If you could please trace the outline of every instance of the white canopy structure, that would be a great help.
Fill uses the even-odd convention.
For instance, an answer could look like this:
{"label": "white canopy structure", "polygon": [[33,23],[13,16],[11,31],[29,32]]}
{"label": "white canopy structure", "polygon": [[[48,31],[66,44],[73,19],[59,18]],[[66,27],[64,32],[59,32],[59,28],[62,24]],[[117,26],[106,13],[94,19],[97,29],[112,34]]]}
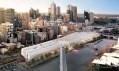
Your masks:
{"label": "white canopy structure", "polygon": [[60,47],[70,46],[71,43],[83,43],[93,40],[94,37],[98,37],[100,35],[98,33],[92,32],[77,32],[70,34],[61,38],[60,38],[53,40],[42,43],[35,45],[23,48],[22,48],[21,52],[22,56],[24,56],[25,59],[29,61],[30,61],[35,58],[38,58],[43,55],[53,51],[62,48]]}
{"label": "white canopy structure", "polygon": [[96,59],[91,63],[98,64],[112,66],[116,66],[114,67],[119,66],[119,55],[116,53],[105,53],[100,59]]}

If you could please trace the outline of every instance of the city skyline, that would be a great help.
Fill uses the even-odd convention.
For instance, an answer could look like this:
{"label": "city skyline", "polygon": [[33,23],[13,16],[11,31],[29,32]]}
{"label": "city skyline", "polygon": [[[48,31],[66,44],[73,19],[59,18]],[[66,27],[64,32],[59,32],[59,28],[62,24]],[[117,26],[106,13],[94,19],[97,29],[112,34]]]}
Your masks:
{"label": "city skyline", "polygon": [[[70,5],[68,4],[72,5],[77,6],[77,10],[78,8],[77,12],[79,13],[83,13],[85,9],[86,10],[89,10],[95,13],[100,14],[98,13],[103,14],[119,14],[119,9],[117,8],[118,4],[119,1],[117,0],[116,1],[110,0],[111,1],[107,0],[74,0],[76,1],[72,0],[54,0],[54,1],[56,4],[56,5],[61,7],[61,13],[66,13],[67,7],[67,5]],[[34,0],[36,1],[32,0],[0,0],[0,7],[3,8],[14,8],[16,12],[29,12],[30,8],[36,9],[40,9],[39,10],[40,13],[44,13],[48,12],[48,9],[53,1],[53,0],[45,0],[44,2],[41,0]]]}

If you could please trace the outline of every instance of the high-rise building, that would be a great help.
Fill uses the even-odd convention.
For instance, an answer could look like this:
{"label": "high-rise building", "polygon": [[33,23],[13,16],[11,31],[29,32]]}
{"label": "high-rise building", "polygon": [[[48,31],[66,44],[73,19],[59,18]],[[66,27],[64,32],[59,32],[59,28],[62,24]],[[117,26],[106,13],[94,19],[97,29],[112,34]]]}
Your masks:
{"label": "high-rise building", "polygon": [[84,11],[84,12],[85,24],[88,25],[90,20],[90,16],[88,11]]}
{"label": "high-rise building", "polygon": [[[6,23],[4,23],[0,24],[0,42],[5,42],[10,41],[8,40],[13,40],[13,33],[12,35],[13,31],[13,24],[8,22]],[[12,39],[11,39],[11,38],[12,38]]]}
{"label": "high-rise building", "polygon": [[51,18],[50,16],[51,20],[55,20],[56,18],[56,4],[53,2],[51,5],[50,10],[51,8]]}
{"label": "high-rise building", "polygon": [[51,8],[48,8],[48,13],[50,17],[51,12]]}
{"label": "high-rise building", "polygon": [[94,22],[94,13],[92,12],[90,12],[90,24],[93,24]]}
{"label": "high-rise building", "polygon": [[[32,19],[36,19],[37,17],[36,12],[32,7],[29,12],[30,16]],[[37,11],[38,13],[38,10]]]}
{"label": "high-rise building", "polygon": [[84,11],[84,16],[86,23],[91,24],[95,23],[94,22],[94,14],[93,13],[88,11]]}
{"label": "high-rise building", "polygon": [[36,12],[36,17],[38,18],[40,16],[39,9],[37,9]]}
{"label": "high-rise building", "polygon": [[5,11],[4,8],[0,8],[0,24],[3,23],[4,23],[4,15]]}
{"label": "high-rise building", "polygon": [[68,5],[67,8],[67,15],[68,13],[70,17],[70,21],[73,21],[73,16],[72,9],[72,5]]}
{"label": "high-rise building", "polygon": [[72,10],[73,16],[73,22],[76,22],[77,20],[77,7],[76,6],[72,6]]}
{"label": "high-rise building", "polygon": [[67,14],[71,15],[70,16],[70,21],[76,22],[77,20],[77,7],[76,6],[68,5],[67,8]]}
{"label": "high-rise building", "polygon": [[11,22],[12,23],[14,19],[15,15],[15,10],[10,8],[8,9],[6,9],[5,12],[5,22]]}
{"label": "high-rise building", "polygon": [[28,30],[30,29],[29,22],[30,22],[30,18],[28,13],[22,13],[21,17],[22,21],[22,23],[23,27],[22,25],[23,29]]}
{"label": "high-rise building", "polygon": [[60,7],[58,5],[56,8],[56,15],[58,19],[60,15]]}
{"label": "high-rise building", "polygon": [[23,28],[22,19],[23,19],[21,15],[21,13],[16,13],[13,23],[13,29],[15,34],[16,32],[22,30]]}
{"label": "high-rise building", "polygon": [[90,16],[88,11],[84,11],[84,16],[85,20],[88,19],[86,20],[90,21]]}

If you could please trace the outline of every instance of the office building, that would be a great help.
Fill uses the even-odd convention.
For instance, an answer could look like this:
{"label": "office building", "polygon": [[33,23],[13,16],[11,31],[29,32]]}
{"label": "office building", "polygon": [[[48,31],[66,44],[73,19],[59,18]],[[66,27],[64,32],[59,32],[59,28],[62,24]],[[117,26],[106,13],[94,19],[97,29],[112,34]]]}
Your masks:
{"label": "office building", "polygon": [[90,16],[88,11],[84,11],[84,16],[85,20],[88,19],[86,20],[90,21]]}
{"label": "office building", "polygon": [[67,15],[68,13],[70,17],[70,21],[73,21],[73,16],[72,9],[72,5],[68,5],[67,8]]}
{"label": "office building", "polygon": [[48,13],[50,17],[51,14],[51,8],[48,8]]}
{"label": "office building", "polygon": [[26,32],[26,45],[30,45],[33,44],[33,32]]}
{"label": "office building", "polygon": [[5,11],[4,8],[0,8],[0,24],[3,23],[4,23],[4,15]]}
{"label": "office building", "polygon": [[56,8],[56,15],[58,19],[60,16],[60,7],[58,5]]}
{"label": "office building", "polygon": [[67,8],[67,14],[71,15],[70,16],[70,21],[76,22],[77,20],[77,7],[76,6],[68,5]]}
{"label": "office building", "polygon": [[13,27],[14,33],[14,37],[18,37],[15,35],[16,32],[24,28],[21,27],[23,26],[22,23],[21,15],[19,14],[17,14],[14,19],[13,22]]}
{"label": "office building", "polygon": [[30,28],[29,24],[30,18],[28,13],[22,13],[21,15],[22,23],[23,26],[21,27],[26,30],[29,30]]}
{"label": "office building", "polygon": [[76,6],[72,6],[72,10],[73,16],[73,22],[76,22],[77,20],[77,7]]}
{"label": "office building", "polygon": [[85,23],[89,24],[93,24],[94,22],[94,14],[93,13],[88,11],[84,11],[84,13]]}
{"label": "office building", "polygon": [[52,21],[53,19],[53,22],[56,18],[56,4],[53,2],[51,5],[51,9],[50,7],[51,11],[51,17],[50,17]]}
{"label": "office building", "polygon": [[13,24],[8,22],[6,23],[2,23],[0,26],[0,41],[3,42],[13,42]]}
{"label": "office building", "polygon": [[36,17],[38,18],[40,16],[39,9],[37,9],[36,12]]}
{"label": "office building", "polygon": [[15,15],[15,10],[10,8],[8,9],[6,9],[5,12],[5,22],[11,22],[12,23],[14,19]]}
{"label": "office building", "polygon": [[94,22],[94,13],[92,12],[90,12],[90,24],[93,24]]}
{"label": "office building", "polygon": [[[37,17],[36,12],[32,7],[29,12],[29,14],[32,19],[36,19]],[[38,10],[37,11],[38,13]]]}

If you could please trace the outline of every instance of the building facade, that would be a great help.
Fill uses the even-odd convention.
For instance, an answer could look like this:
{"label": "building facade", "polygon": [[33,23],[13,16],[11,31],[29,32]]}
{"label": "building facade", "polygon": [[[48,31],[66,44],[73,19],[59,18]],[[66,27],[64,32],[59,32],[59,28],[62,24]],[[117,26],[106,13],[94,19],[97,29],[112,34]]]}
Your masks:
{"label": "building facade", "polygon": [[67,8],[67,15],[68,13],[70,17],[70,21],[73,21],[73,16],[72,9],[72,5],[68,5]]}
{"label": "building facade", "polygon": [[90,12],[90,24],[93,24],[94,22],[94,13],[92,12]]}
{"label": "building facade", "polygon": [[64,17],[67,23],[70,19],[70,15],[69,14],[65,14]]}
{"label": "building facade", "polygon": [[35,10],[32,8],[29,10],[29,14],[32,19],[36,19],[37,17],[37,13],[40,11],[38,10],[39,9]]}
{"label": "building facade", "polygon": [[28,13],[22,13],[21,18],[22,16],[22,23],[23,27],[22,25],[23,29],[28,30],[30,29],[29,22],[30,22],[30,18]]}
{"label": "building facade", "polygon": [[14,41],[13,36],[13,24],[8,22],[6,23],[2,23],[0,26],[0,41],[3,42],[13,42]]}
{"label": "building facade", "polygon": [[94,13],[93,12],[85,11],[84,12],[85,23],[89,24],[93,24],[94,22]]}
{"label": "building facade", "polygon": [[73,22],[76,22],[77,20],[77,7],[76,6],[72,6],[72,10],[73,16]]}
{"label": "building facade", "polygon": [[70,16],[70,21],[76,22],[77,20],[77,7],[76,6],[68,5],[67,8],[67,14],[71,15]]}
{"label": "building facade", "polygon": [[54,20],[52,21],[56,20],[56,4],[53,2],[51,5],[51,9],[50,7],[51,11],[51,18],[50,16],[51,20]]}
{"label": "building facade", "polygon": [[4,14],[5,12],[4,8],[0,8],[0,24],[3,23],[4,23],[4,16],[5,18]]}
{"label": "building facade", "polygon": [[12,23],[14,19],[15,15],[15,10],[10,8],[8,9],[6,9],[5,12],[5,22],[11,22]]}
{"label": "building facade", "polygon": [[50,17],[51,14],[51,8],[48,8],[48,13]]}
{"label": "building facade", "polygon": [[58,5],[56,8],[56,15],[58,19],[60,16],[60,7]]}

